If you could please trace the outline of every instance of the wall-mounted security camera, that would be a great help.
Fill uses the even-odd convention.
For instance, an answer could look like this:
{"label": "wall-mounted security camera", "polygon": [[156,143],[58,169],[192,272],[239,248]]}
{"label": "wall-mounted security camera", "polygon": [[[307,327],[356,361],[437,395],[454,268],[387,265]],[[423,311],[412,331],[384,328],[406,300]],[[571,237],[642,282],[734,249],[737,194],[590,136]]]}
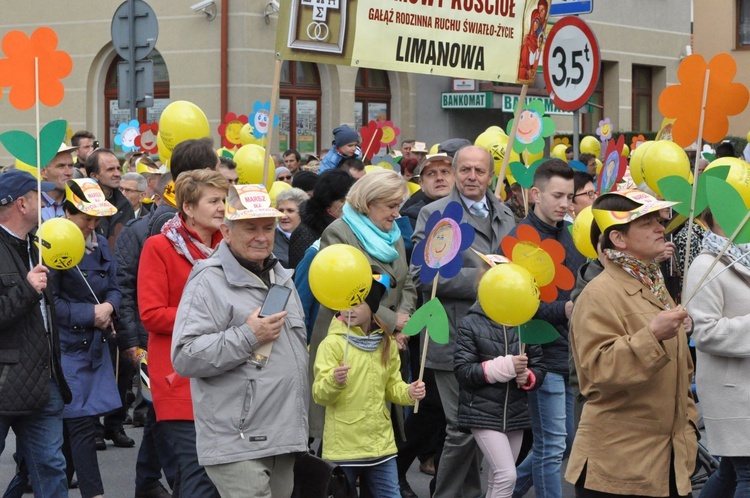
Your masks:
{"label": "wall-mounted security camera", "polygon": [[215,0],[203,0],[191,6],[191,9],[195,12],[202,12],[206,14],[209,21],[213,20],[216,15],[216,7]]}

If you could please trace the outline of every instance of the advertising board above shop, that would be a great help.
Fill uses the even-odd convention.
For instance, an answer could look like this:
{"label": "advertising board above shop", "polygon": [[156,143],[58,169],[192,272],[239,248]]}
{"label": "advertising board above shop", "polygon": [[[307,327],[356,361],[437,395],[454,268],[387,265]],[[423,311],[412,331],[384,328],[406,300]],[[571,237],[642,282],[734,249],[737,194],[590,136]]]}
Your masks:
{"label": "advertising board above shop", "polygon": [[466,109],[489,108],[493,108],[493,92],[484,91],[482,92],[444,92],[441,96],[441,108],[446,109]]}
{"label": "advertising board above shop", "polygon": [[381,0],[289,0],[281,3],[276,48],[278,58],[404,72],[446,76],[456,78],[508,82],[533,82],[545,39],[543,32],[548,16],[548,0],[396,0],[385,2]]}

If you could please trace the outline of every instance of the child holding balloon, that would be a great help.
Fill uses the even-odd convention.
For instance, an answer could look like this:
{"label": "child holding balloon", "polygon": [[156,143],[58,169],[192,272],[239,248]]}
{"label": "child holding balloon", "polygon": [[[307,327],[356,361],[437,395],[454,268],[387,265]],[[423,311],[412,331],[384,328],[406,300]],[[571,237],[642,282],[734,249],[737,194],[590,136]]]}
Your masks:
{"label": "child holding balloon", "polygon": [[512,497],[516,479],[515,462],[518,456],[523,438],[523,430],[531,427],[526,391],[538,388],[543,381],[544,372],[541,368],[542,351],[539,346],[526,345],[526,353],[521,351],[521,344],[515,329],[503,326],[491,320],[484,312],[477,302],[460,322],[457,335],[457,348],[454,360],[455,371],[459,386],[458,425],[463,429],[470,430],[490,465],[487,498]]}
{"label": "child holding balloon", "polygon": [[365,301],[356,307],[342,311],[332,320],[327,337],[321,342],[315,359],[312,392],[314,401],[326,407],[322,457],[341,465],[353,489],[357,478],[362,476],[362,482],[367,484],[375,498],[400,498],[396,460],[397,450],[387,402],[410,406],[425,396],[424,382],[405,383],[401,378],[398,348],[393,344],[392,333],[380,323],[375,314],[388,285],[386,276],[384,284],[375,280]]}

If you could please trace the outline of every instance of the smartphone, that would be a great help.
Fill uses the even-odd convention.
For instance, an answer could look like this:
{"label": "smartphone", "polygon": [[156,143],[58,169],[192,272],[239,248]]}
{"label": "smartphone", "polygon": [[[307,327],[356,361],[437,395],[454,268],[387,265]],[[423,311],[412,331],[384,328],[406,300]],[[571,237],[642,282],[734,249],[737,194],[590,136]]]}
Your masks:
{"label": "smartphone", "polygon": [[281,312],[285,310],[289,298],[291,294],[291,289],[285,286],[277,285],[273,284],[270,288],[262,306],[259,315],[262,318],[270,316]]}

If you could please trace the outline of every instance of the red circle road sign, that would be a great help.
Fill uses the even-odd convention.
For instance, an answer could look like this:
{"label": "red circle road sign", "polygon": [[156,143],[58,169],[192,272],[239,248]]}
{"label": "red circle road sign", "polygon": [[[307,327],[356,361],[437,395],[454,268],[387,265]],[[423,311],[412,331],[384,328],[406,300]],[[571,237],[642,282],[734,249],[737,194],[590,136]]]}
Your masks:
{"label": "red circle road sign", "polygon": [[561,19],[552,28],[545,46],[543,58],[545,83],[551,98],[556,106],[565,111],[573,111],[583,106],[593,93],[599,78],[601,61],[599,47],[594,33],[584,21],[577,17],[569,16]]}

